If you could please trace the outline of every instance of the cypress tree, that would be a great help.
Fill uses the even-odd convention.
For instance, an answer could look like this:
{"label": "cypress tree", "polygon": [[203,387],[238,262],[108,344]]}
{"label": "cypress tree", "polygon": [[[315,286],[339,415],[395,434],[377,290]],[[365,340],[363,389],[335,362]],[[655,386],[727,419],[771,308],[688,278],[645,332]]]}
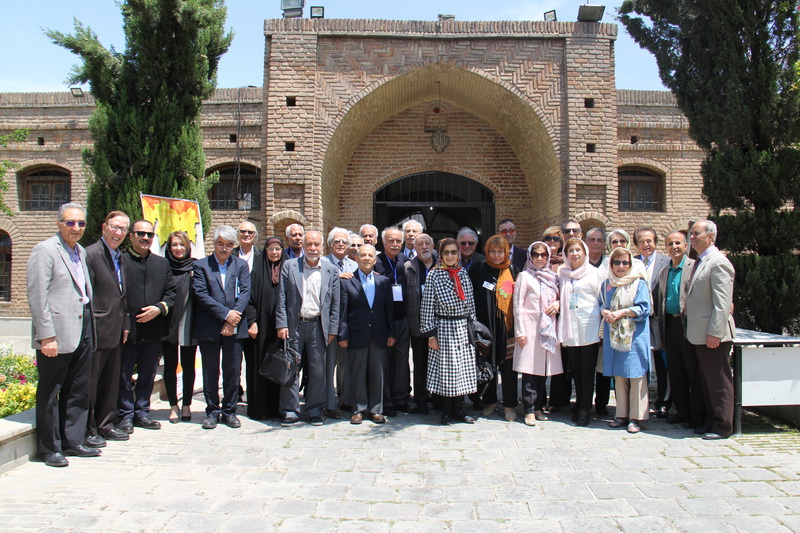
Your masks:
{"label": "cypress tree", "polygon": [[126,44],[123,52],[106,49],[93,31],[76,20],[73,35],[51,30],[44,32],[52,41],[79,56],[83,62],[76,66],[68,79],[70,83],[89,83],[98,107],[88,122],[95,146],[84,151],[83,158],[90,172],[87,206],[89,222],[84,240],[89,243],[99,237],[100,226],[106,213],[114,209],[124,210],[134,220],[143,217],[138,193],[199,200],[204,232],[210,227],[211,216],[207,193],[215,180],[205,178],[205,163],[199,119],[202,101],[213,94],[220,57],[227,51],[234,34],[223,31],[226,13],[223,0],[126,0],[120,3]]}
{"label": "cypress tree", "polygon": [[726,251],[736,270],[734,300],[737,326],[777,333],[788,331],[800,334],[800,256],[800,153],[797,146],[800,120],[796,67],[798,60],[798,19],[796,2],[767,0],[672,0],[666,3],[649,0],[625,0],[619,10],[619,19],[633,39],[655,56],[663,83],[672,91],[681,110],[688,117],[690,136],[707,152],[701,168],[704,195],[710,206],[709,218],[719,225],[718,246]]}

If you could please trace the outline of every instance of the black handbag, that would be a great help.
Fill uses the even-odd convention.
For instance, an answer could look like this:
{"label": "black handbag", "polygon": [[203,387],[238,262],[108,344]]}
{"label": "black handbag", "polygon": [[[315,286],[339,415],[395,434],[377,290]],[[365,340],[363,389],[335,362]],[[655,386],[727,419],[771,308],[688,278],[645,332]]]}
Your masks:
{"label": "black handbag", "polygon": [[301,357],[299,353],[291,347],[289,341],[285,339],[278,339],[268,345],[265,357],[259,370],[260,375],[269,380],[281,386],[288,386],[292,384],[297,376]]}
{"label": "black handbag", "polygon": [[476,348],[477,354],[483,357],[488,357],[491,352],[492,341],[493,341],[491,331],[483,324],[477,320],[467,317],[468,336],[469,340]]}

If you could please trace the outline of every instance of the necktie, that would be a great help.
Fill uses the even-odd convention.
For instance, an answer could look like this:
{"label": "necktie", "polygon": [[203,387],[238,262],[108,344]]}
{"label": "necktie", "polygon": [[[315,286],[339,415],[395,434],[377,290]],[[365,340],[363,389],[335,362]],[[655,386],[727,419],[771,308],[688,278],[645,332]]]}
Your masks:
{"label": "necktie", "polygon": [[644,257],[643,260],[645,268],[647,268],[649,265],[650,261],[650,257]]}
{"label": "necktie", "polygon": [[338,262],[338,268],[341,273],[342,273],[344,264],[342,259],[339,259]]}

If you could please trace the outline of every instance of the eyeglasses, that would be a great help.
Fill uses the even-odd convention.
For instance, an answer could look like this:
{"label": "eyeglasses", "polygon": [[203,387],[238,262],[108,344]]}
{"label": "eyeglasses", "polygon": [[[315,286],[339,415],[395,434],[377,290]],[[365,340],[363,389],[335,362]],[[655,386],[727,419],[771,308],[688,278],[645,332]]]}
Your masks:
{"label": "eyeglasses", "polygon": [[129,227],[125,226],[120,226],[112,224],[107,224],[108,229],[112,231],[112,232],[123,233],[127,233]]}
{"label": "eyeglasses", "polygon": [[138,231],[134,231],[133,234],[137,236],[137,237],[141,239],[143,238],[152,239],[156,233],[152,232]]}
{"label": "eyeglasses", "polygon": [[464,246],[471,247],[476,245],[478,243],[474,241],[461,241],[463,242],[459,242],[460,247],[461,246]]}
{"label": "eyeglasses", "polygon": [[81,228],[83,228],[87,225],[86,221],[82,221],[68,220],[67,221],[61,220],[63,221],[59,221],[69,227],[73,227],[76,225]]}
{"label": "eyeglasses", "polygon": [[347,240],[340,239],[336,239],[332,241],[332,244],[337,245],[347,244],[350,242]]}
{"label": "eyeglasses", "polygon": [[630,261],[622,260],[615,260],[611,262],[613,266],[630,266],[631,264],[631,262]]}
{"label": "eyeglasses", "polygon": [[515,234],[516,232],[517,231],[513,228],[509,229],[504,229],[500,230],[500,232],[502,235]]}
{"label": "eyeglasses", "polygon": [[545,236],[544,239],[545,242],[551,242],[549,241],[557,242],[561,242],[561,238],[558,236]]}
{"label": "eyeglasses", "polygon": [[564,230],[564,233],[572,234],[574,233],[576,234],[581,232],[580,228],[568,228]]}
{"label": "eyeglasses", "polygon": [[542,253],[532,252],[531,255],[532,258],[540,258],[545,259],[547,258],[549,254],[546,253]]}
{"label": "eyeglasses", "polygon": [[453,256],[458,255],[459,252],[456,250],[445,250],[441,252],[442,257],[443,256]]}
{"label": "eyeglasses", "polygon": [[613,245],[626,245],[628,241],[624,240],[612,240],[611,243]]}
{"label": "eyeglasses", "polygon": [[350,248],[358,248],[362,246],[362,244],[358,244],[354,243],[352,244],[350,244]]}
{"label": "eyeglasses", "polygon": [[247,235],[255,235],[255,231],[251,230],[238,230],[240,234]]}

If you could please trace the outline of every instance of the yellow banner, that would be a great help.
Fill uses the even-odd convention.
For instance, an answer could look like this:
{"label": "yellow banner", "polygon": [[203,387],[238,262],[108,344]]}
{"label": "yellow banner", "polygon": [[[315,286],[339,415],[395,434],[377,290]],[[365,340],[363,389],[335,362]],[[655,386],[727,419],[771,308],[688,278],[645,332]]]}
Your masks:
{"label": "yellow banner", "polygon": [[201,218],[198,202],[184,199],[168,198],[151,195],[140,194],[144,218],[153,224],[156,235],[151,250],[163,256],[163,248],[167,245],[167,237],[174,231],[183,231],[187,233],[192,244],[192,257],[201,258],[205,256]]}

